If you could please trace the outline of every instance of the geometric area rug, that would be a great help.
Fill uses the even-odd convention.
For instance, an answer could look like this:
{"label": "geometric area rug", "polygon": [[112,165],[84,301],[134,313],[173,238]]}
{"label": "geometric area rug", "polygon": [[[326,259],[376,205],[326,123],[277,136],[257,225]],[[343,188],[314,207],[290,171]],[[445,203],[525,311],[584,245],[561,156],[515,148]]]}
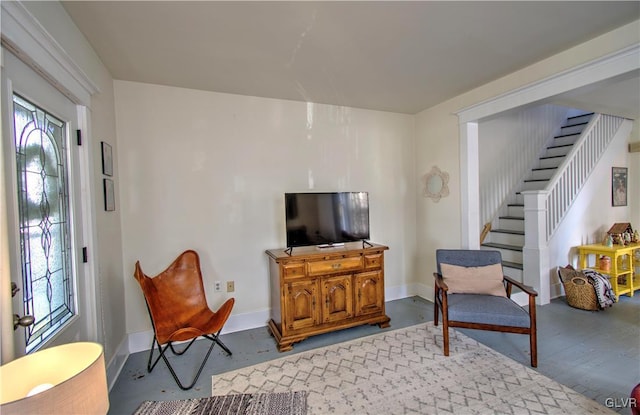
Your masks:
{"label": "geometric area rug", "polygon": [[353,340],[295,354],[232,371],[212,376],[212,395],[240,394],[306,391],[307,414],[592,414],[616,414],[613,411],[567,387],[509,358],[450,328],[450,357],[444,357],[442,350],[442,326],[435,327],[432,321],[410,327],[387,331]]}

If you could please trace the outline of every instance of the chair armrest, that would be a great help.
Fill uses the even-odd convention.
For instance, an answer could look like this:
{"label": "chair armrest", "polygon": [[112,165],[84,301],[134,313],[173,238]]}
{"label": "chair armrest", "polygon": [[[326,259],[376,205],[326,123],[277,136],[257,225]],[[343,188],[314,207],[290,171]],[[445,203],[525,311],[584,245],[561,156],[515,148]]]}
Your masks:
{"label": "chair armrest", "polygon": [[[504,274],[504,279],[507,283],[509,285],[513,285],[517,287],[530,296],[537,296],[538,294],[533,288],[513,279],[505,275]],[[508,287],[507,291],[509,292],[511,291]]]}
{"label": "chair armrest", "polygon": [[448,291],[448,287],[446,283],[444,281],[442,275],[436,272],[434,272],[433,275],[434,275],[435,283],[437,287],[445,292]]}

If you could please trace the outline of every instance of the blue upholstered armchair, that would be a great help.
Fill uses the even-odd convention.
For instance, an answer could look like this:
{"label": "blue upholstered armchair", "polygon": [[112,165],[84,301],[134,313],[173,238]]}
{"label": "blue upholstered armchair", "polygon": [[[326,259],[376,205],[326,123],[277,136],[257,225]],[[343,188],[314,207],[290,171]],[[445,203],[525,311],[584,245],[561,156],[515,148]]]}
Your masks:
{"label": "blue upholstered armchair", "polygon": [[[535,300],[537,293],[531,288],[502,274],[502,260],[500,252],[485,250],[448,250],[442,249],[436,251],[437,271],[434,275],[435,279],[435,289],[434,324],[438,325],[439,313],[442,313],[444,345],[444,355],[449,356],[449,342],[448,327],[455,327],[525,334],[530,336],[531,366],[537,367],[536,309]],[[513,285],[529,295],[528,310],[520,306],[510,298]]]}

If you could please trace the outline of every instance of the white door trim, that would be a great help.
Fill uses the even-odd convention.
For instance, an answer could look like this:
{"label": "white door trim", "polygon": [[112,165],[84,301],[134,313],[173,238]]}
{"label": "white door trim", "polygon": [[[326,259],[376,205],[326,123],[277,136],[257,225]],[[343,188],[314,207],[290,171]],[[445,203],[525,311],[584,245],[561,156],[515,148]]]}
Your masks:
{"label": "white door trim", "polygon": [[[19,0],[10,2],[0,2],[0,11],[2,15],[1,36],[2,45],[13,53],[74,103],[76,104],[78,115],[78,124],[83,133],[83,144],[80,157],[81,173],[86,179],[80,193],[82,201],[82,214],[85,244],[89,247],[89,263],[80,265],[85,267],[86,290],[84,294],[90,305],[88,318],[93,331],[89,333],[91,340],[104,342],[104,330],[102,318],[102,301],[100,288],[97,250],[95,184],[92,156],[93,152],[90,125],[91,95],[101,92],[99,88],[80,67],[55,39],[27,9]],[[13,354],[13,349],[5,348],[5,338],[0,344],[2,361],[6,363]],[[0,290],[0,303],[11,305],[11,297],[7,290]],[[4,252],[4,239],[0,245]]]}
{"label": "white door trim", "polygon": [[474,122],[486,117],[525,105],[546,99],[578,88],[602,81],[640,69],[640,42],[620,50],[537,81],[461,109],[455,113],[459,118],[459,123]]}
{"label": "white door trim", "polygon": [[91,95],[100,92],[98,87],[84,72],[54,38],[26,8],[20,1],[3,2],[0,3],[2,16],[1,38],[3,45],[28,65],[34,68],[44,78],[58,89],[74,103],[90,107]]}

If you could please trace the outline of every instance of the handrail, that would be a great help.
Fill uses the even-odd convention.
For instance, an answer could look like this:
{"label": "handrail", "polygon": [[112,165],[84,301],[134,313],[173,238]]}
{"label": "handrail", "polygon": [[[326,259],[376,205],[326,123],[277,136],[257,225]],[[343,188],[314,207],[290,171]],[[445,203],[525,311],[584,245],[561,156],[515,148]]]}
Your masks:
{"label": "handrail", "polygon": [[489,222],[485,224],[482,231],[480,235],[480,245],[482,245],[487,235],[488,235],[492,228],[492,226],[491,222]]}
{"label": "handrail", "polygon": [[544,190],[547,194],[546,201],[546,240],[548,241],[556,230],[597,163],[614,136],[624,119],[619,117],[600,114],[595,114],[562,163],[558,168],[557,172],[553,179],[549,182]]}

